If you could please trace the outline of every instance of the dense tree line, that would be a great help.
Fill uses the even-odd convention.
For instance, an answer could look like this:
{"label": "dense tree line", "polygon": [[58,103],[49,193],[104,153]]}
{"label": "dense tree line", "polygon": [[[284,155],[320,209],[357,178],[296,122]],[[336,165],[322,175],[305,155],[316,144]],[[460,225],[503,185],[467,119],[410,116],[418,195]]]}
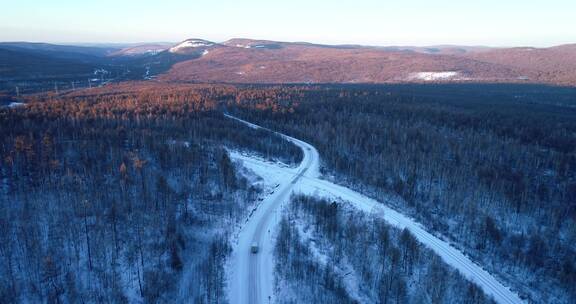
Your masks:
{"label": "dense tree line", "polygon": [[576,297],[576,246],[576,109],[576,95],[573,90],[563,88],[508,86],[334,86],[308,89],[301,97],[288,102],[279,100],[278,105],[291,111],[274,109],[264,100],[257,107],[253,101],[235,103],[239,113],[248,119],[308,141],[319,149],[325,175],[375,197],[411,214],[426,225],[463,245],[465,251],[533,300],[567,302]]}
{"label": "dense tree line", "polygon": [[392,228],[380,219],[352,209],[344,202],[331,202],[321,199],[304,196],[295,196],[292,201],[281,222],[275,251],[277,272],[279,276],[279,303],[318,303],[324,301],[335,303],[492,303],[491,299],[486,298],[482,291],[444,263],[430,250],[419,244],[409,231]]}
{"label": "dense tree line", "polygon": [[40,96],[24,107],[0,110],[0,295],[2,302],[101,303],[149,302],[154,303],[190,302],[197,303],[225,303],[223,264],[230,250],[228,243],[230,230],[249,209],[259,190],[250,185],[236,171],[224,147],[254,151],[268,157],[277,157],[289,163],[299,161],[301,151],[278,137],[267,133],[238,127],[237,123],[223,117],[207,94],[176,92],[168,88],[160,91],[144,90],[107,93],[97,92],[84,95]]}

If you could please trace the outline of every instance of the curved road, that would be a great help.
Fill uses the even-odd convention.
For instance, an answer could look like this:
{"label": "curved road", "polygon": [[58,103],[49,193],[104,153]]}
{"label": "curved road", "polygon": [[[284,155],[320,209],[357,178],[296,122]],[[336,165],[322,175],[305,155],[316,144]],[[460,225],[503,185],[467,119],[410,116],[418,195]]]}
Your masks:
{"label": "curved road", "polygon": [[[289,178],[284,178],[275,189],[273,193],[263,200],[251,216],[238,235],[238,242],[232,255],[231,265],[235,269],[229,281],[229,299],[231,303],[246,304],[253,304],[273,302],[273,294],[274,280],[273,271],[274,267],[273,260],[273,247],[272,232],[279,220],[275,213],[283,203],[288,201],[289,197],[298,181],[303,178],[318,178],[319,156],[315,148],[304,142],[282,134],[271,131],[300,147],[303,152],[303,159],[298,167],[287,172]],[[266,129],[231,116],[225,115],[229,118],[234,119],[254,129]],[[251,244],[257,244],[259,248],[256,254],[251,252]]]}
{"label": "curved road", "polygon": [[[466,278],[477,285],[487,294],[493,297],[496,302],[510,304],[523,303],[519,296],[501,283],[493,276],[449,243],[428,232],[424,227],[412,219],[383,204],[350,189],[319,178],[319,155],[314,147],[304,142],[282,134],[273,132],[301,147],[304,154],[303,160],[296,170],[292,168],[283,168],[247,157],[241,157],[245,166],[262,175],[272,172],[284,177],[274,192],[262,202],[247,222],[238,236],[238,243],[232,256],[231,265],[233,269],[229,283],[229,298],[231,303],[253,304],[274,302],[273,249],[274,241],[269,232],[273,230],[279,220],[276,212],[282,204],[288,200],[292,191],[341,199],[350,203],[357,208],[383,218],[390,224],[399,228],[406,228],[423,244],[434,251],[449,265],[455,268]],[[231,116],[225,115],[252,128],[263,128]],[[258,244],[260,251],[253,255],[250,250],[252,244]]]}

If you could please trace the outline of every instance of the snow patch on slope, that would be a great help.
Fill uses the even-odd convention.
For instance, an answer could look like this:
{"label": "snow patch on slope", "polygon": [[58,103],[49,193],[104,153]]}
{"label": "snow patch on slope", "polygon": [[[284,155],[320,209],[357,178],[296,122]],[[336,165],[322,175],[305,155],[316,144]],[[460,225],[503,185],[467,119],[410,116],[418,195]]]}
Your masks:
{"label": "snow patch on slope", "polygon": [[460,73],[455,71],[444,71],[442,72],[418,72],[410,74],[410,79],[416,80],[433,81],[452,80],[456,78],[460,75]]}
{"label": "snow patch on slope", "polygon": [[252,47],[250,45],[236,44],[235,43],[234,47],[241,48],[246,48],[248,49]]}

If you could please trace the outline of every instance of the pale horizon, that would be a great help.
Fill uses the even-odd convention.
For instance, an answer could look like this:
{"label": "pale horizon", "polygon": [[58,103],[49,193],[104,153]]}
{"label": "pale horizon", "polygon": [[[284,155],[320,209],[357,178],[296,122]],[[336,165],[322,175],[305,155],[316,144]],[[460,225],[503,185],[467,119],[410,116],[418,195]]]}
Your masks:
{"label": "pale horizon", "polygon": [[68,0],[59,0],[48,3],[36,0],[5,4],[3,9],[5,13],[0,23],[0,41],[23,41],[65,44],[126,44],[160,42],[177,42],[190,38],[198,38],[219,42],[238,37],[267,40],[307,42],[325,44],[351,44],[381,46],[419,46],[452,45],[505,47],[529,46],[544,47],[576,43],[576,22],[572,15],[576,8],[574,2],[563,0],[554,0],[539,4],[513,0],[506,3],[490,0],[472,4],[451,0],[436,1],[432,3],[422,0],[414,0],[402,3],[390,3],[386,1],[360,0],[350,3],[333,3],[329,1],[318,1],[314,3],[298,0],[285,4],[259,0],[244,1],[240,4],[232,1],[221,1],[201,3],[179,0],[163,3],[152,1],[116,1],[106,0],[95,3],[78,3]]}
{"label": "pale horizon", "polygon": [[547,48],[566,45],[576,44],[576,41],[570,41],[551,44],[540,45],[528,44],[509,45],[471,44],[442,43],[434,44],[396,44],[392,43],[386,44],[354,43],[335,43],[301,40],[287,40],[247,37],[233,37],[222,40],[217,40],[201,37],[192,36],[176,41],[132,41],[128,42],[116,41],[112,42],[102,41],[55,41],[33,40],[0,40],[0,43],[44,43],[58,45],[81,46],[113,46],[126,47],[150,44],[177,44],[188,39],[201,39],[217,43],[222,43],[234,39],[244,39],[293,43],[308,43],[324,45],[354,45],[372,47],[458,47],[475,47],[498,48],[519,48],[524,47],[543,48]]}

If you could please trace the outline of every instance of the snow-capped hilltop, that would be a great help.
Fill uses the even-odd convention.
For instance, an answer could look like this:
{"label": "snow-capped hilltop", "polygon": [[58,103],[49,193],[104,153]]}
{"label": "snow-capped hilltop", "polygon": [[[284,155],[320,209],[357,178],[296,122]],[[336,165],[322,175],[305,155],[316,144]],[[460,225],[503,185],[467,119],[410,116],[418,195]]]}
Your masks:
{"label": "snow-capped hilltop", "polygon": [[193,49],[206,47],[210,47],[215,45],[215,43],[206,40],[200,39],[188,39],[184,41],[169,49],[169,52],[173,53],[177,53],[189,49]]}

